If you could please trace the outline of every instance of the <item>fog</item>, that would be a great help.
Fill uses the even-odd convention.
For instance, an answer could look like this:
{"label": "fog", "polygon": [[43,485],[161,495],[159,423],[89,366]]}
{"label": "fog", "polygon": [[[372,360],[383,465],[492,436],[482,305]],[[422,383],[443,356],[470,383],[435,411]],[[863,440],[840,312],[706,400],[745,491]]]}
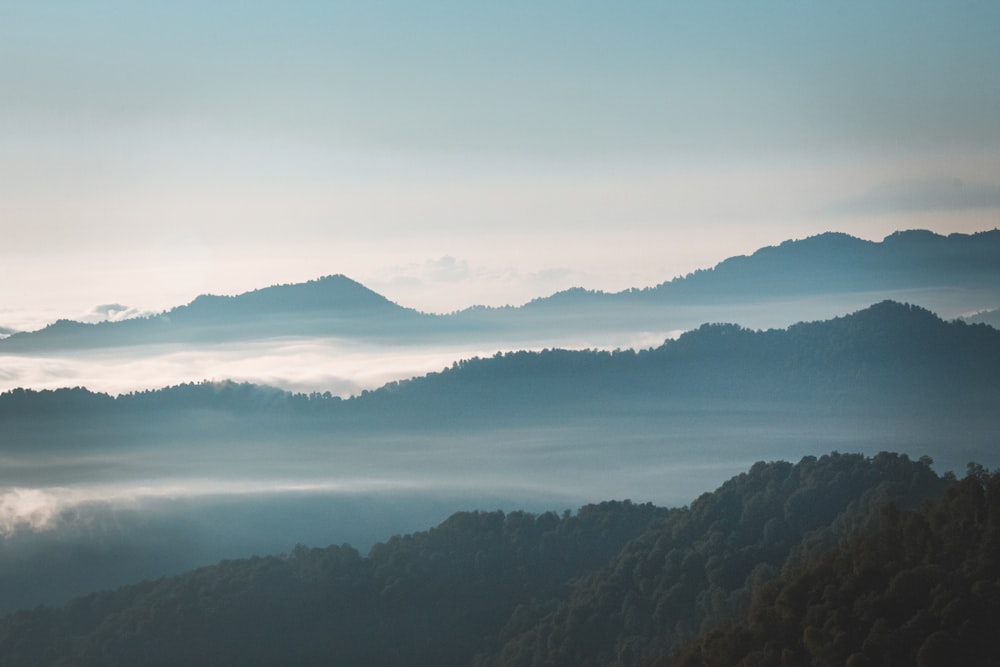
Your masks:
{"label": "fog", "polygon": [[801,321],[823,320],[847,314],[888,298],[921,305],[949,320],[995,305],[995,294],[988,290],[921,289],[831,294],[816,297],[776,299],[744,304],[603,306],[571,311],[508,310],[473,313],[428,335],[426,331],[402,332],[375,340],[369,337],[273,336],[258,339],[152,345],[130,345],[93,349],[56,349],[36,353],[6,354],[0,345],[0,392],[19,387],[41,389],[80,386],[114,395],[204,380],[230,380],[273,386],[297,393],[326,392],[345,397],[382,386],[388,382],[436,372],[460,360],[514,350],[569,349],[644,349],[658,346],[705,322],[730,322],[756,329],[782,328]]}
{"label": "fog", "polygon": [[[465,407],[444,396],[429,413],[421,401],[320,402],[318,412],[258,412],[248,400],[240,409],[171,407],[168,394],[154,411],[136,399],[109,412],[9,415],[0,434],[0,611],[61,602],[74,595],[179,572],[227,558],[286,552],[299,543],[315,546],[348,543],[363,551],[395,534],[429,529],[457,510],[562,511],[605,500],[624,499],[667,506],[682,506],[762,460],[797,460],[838,450],[872,455],[884,450],[934,458],[937,470],[961,473],[971,460],[996,468],[996,417],[980,406],[917,404],[911,402],[702,400],[678,394],[645,397],[606,387],[600,400],[590,404],[554,401],[526,375],[507,379],[516,401],[492,403],[489,386]],[[650,347],[704,321],[734,321],[757,328],[840,315],[869,304],[876,294],[852,295],[741,306],[664,308],[657,326],[642,328],[622,316],[619,329],[575,328],[576,320],[553,332],[525,315],[512,339],[498,336],[388,342],[292,337],[219,344],[140,346],[0,357],[0,386],[46,388],[81,386],[113,394],[206,379],[229,379],[348,396],[393,380],[440,370],[457,360],[510,349]],[[923,291],[912,301],[948,300],[946,293]],[[966,305],[957,298],[945,316]]]}
{"label": "fog", "polygon": [[[970,459],[996,467],[994,420],[973,414],[916,414],[900,409],[814,408],[717,403],[607,409],[609,413],[573,414],[516,425],[517,415],[500,425],[357,430],[331,429],[326,423],[283,431],[285,424],[263,429],[256,421],[242,429],[191,423],[107,430],[50,424],[41,436],[8,431],[0,481],[0,610],[62,601],[73,595],[174,573],[227,558],[287,552],[297,543],[319,546],[349,542],[363,552],[394,534],[428,529],[459,509],[563,511],[592,502],[623,498],[669,506],[683,505],[761,460],[793,460],[837,450],[874,454],[884,449],[934,457],[937,469],[962,472]],[[44,438],[49,447],[39,446],[33,438]]]}

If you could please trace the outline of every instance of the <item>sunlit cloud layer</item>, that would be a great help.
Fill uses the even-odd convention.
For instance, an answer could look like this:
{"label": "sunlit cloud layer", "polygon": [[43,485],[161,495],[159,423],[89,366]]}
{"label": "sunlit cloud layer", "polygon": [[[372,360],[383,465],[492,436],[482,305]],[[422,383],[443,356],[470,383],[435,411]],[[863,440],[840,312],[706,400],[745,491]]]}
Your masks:
{"label": "sunlit cloud layer", "polygon": [[[405,379],[439,371],[462,359],[488,356],[513,349],[509,343],[469,345],[376,345],[336,339],[275,338],[258,341],[192,348],[181,346],[141,346],[40,356],[0,355],[0,392],[23,386],[37,390],[79,386],[113,395],[206,380],[229,380],[267,385],[299,393],[327,392],[344,397],[355,395],[366,389],[374,389],[390,381]],[[611,333],[600,337],[562,337],[558,342],[566,348],[644,348],[658,346],[667,338],[680,335],[679,329],[665,332]],[[524,340],[516,349],[540,349],[553,346],[552,339],[538,345]]]}

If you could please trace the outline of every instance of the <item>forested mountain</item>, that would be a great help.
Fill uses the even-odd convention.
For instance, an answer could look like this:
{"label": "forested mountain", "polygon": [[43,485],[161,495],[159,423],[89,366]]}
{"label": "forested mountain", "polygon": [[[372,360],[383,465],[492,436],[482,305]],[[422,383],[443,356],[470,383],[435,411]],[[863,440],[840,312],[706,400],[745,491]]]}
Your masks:
{"label": "forested mountain", "polygon": [[[622,501],[589,506],[574,514],[458,513],[435,529],[377,544],[365,558],[346,545],[315,549],[297,547],[288,555],[225,562],[189,574],[79,598],[62,608],[21,611],[0,619],[0,662],[5,665],[320,665],[651,665],[703,631],[711,631],[769,602],[787,583],[854,553],[897,589],[892,620],[918,615],[928,590],[943,601],[950,593],[936,583],[971,581],[979,575],[949,575],[947,567],[964,546],[987,567],[996,567],[985,551],[996,532],[977,529],[997,522],[994,479],[985,493],[978,477],[950,489],[941,503],[922,512],[933,519],[922,524],[899,519],[900,512],[935,498],[952,482],[933,473],[928,461],[885,453],[872,457],[836,454],[789,463],[760,463],[684,508],[668,511]],[[851,581],[818,587],[800,585],[793,596],[777,595],[782,605],[804,605],[811,591],[843,590]],[[947,606],[948,624],[960,624],[980,611],[974,606]],[[879,560],[877,555],[910,553],[932,560],[911,574],[909,556]],[[935,547],[938,531],[956,533],[957,539],[939,551]],[[888,617],[878,630],[887,638],[899,627]],[[972,595],[987,596],[990,584],[975,584]],[[809,623],[828,611],[810,608]],[[938,637],[943,646],[964,636]]]}
{"label": "forested mountain", "polygon": [[[413,511],[409,530],[429,525],[467,501],[442,507],[433,495],[507,508],[569,507],[606,498],[627,497],[664,504],[683,504],[758,459],[794,458],[842,448],[871,455],[890,448],[936,459],[943,470],[961,470],[970,459],[996,467],[1000,384],[1000,332],[987,326],[943,321],[924,309],[888,302],[833,320],[799,324],[783,330],[754,331],[731,325],[706,325],[651,350],[517,352],[464,361],[443,370],[344,400],[324,394],[303,395],[245,383],[206,382],[113,396],[73,387],[52,391],[16,390],[0,394],[0,527],[12,531],[0,536],[0,594],[11,607],[63,601],[92,581],[104,587],[179,571],[166,559],[115,533],[117,524],[147,531],[139,514],[118,521],[114,504],[78,505],[78,498],[208,492],[221,488],[247,495],[245,511],[219,510],[246,551],[191,550],[213,557],[184,562],[195,565],[260,550],[261,539],[240,537],[259,526],[258,511],[286,489],[339,494],[340,516],[353,516],[344,488],[377,499],[390,493]],[[177,501],[155,523],[178,544],[192,535],[205,542],[204,509]],[[269,550],[326,533],[319,518],[307,526],[275,518],[275,539],[264,542]],[[52,559],[50,553],[129,555],[127,567],[110,567],[96,558]],[[319,517],[322,496],[283,503]],[[61,577],[47,576],[38,563],[59,561]],[[53,532],[36,534],[17,527],[42,521]],[[344,527],[370,544],[384,534]]]}
{"label": "forested mountain", "polygon": [[690,642],[672,658],[659,661],[656,667],[722,667],[760,665],[844,665],[854,667],[873,665],[994,665],[997,661],[996,639],[1000,620],[1000,474],[987,475],[981,468],[970,466],[970,476],[950,486],[938,502],[907,510],[890,503],[881,509],[877,525],[841,541],[837,546],[784,571],[780,577],[757,588],[748,610],[736,619]]}
{"label": "forested mountain", "polygon": [[319,548],[296,547],[289,555],[226,562],[185,575],[73,600],[61,610],[46,609],[13,614],[0,621],[0,662],[6,666],[59,664],[90,665],[328,665],[461,665],[496,641],[495,633],[518,606],[559,594],[568,579],[600,565],[656,520],[670,515],[667,510],[625,501],[583,507],[573,515],[484,512],[460,512],[428,532],[392,538],[362,557],[348,545]]}
{"label": "forested mountain", "polygon": [[914,300],[949,317],[996,307],[1000,300],[1000,229],[987,232],[942,236],[926,231],[897,232],[876,243],[837,233],[828,233],[761,249],[750,255],[729,258],[712,267],[650,287],[610,293],[574,288],[515,307],[493,308],[473,307],[446,315],[429,315],[396,304],[343,275],[335,275],[300,284],[273,286],[234,296],[206,295],[156,316],[93,324],[61,320],[39,331],[16,333],[0,340],[0,354],[38,353],[65,350],[173,343],[200,344],[265,339],[280,336],[331,336],[409,344],[431,341],[551,341],[600,339],[599,333],[648,331],[665,332],[691,328],[707,318],[740,322],[759,328],[781,326],[804,317],[825,317],[881,299]]}
{"label": "forested mountain", "polygon": [[730,324],[706,324],[654,349],[607,351],[546,350],[539,352],[522,351],[460,361],[443,371],[385,386],[345,401],[328,395],[293,394],[272,388],[228,382],[191,384],[112,397],[80,388],[49,391],[15,390],[0,395],[0,416],[10,419],[77,414],[99,416],[178,410],[250,412],[259,416],[287,413],[336,417],[392,419],[405,426],[443,420],[500,419],[516,410],[518,420],[546,410],[636,401],[728,399],[864,402],[876,396],[884,403],[930,400],[978,403],[995,400],[1000,390],[1000,332],[988,326],[944,321],[923,308],[893,302],[883,302],[852,314],[826,321],[802,323],[783,329],[757,331]]}

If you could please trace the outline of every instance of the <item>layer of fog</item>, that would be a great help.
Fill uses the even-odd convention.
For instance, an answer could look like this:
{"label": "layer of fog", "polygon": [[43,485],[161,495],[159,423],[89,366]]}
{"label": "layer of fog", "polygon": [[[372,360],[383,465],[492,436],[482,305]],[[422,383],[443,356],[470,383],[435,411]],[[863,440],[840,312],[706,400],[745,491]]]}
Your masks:
{"label": "layer of fog", "polygon": [[578,416],[546,426],[352,433],[314,432],[242,434],[237,440],[179,440],[167,432],[159,440],[81,446],[70,437],[49,449],[6,447],[0,470],[0,610],[62,601],[72,595],[174,573],[227,558],[286,552],[298,543],[318,546],[348,542],[362,551],[394,534],[426,529],[458,510],[564,511],[592,502],[623,498],[669,506],[683,505],[761,460],[792,460],[837,450],[873,454],[886,449],[935,458],[937,470],[963,471],[968,460],[996,468],[995,419],[981,416],[822,410],[754,409],[741,412],[731,406],[662,408],[609,418]]}
{"label": "layer of fog", "polygon": [[[460,360],[518,349],[541,350],[545,345],[512,346],[502,341],[473,344],[380,344],[342,339],[286,337],[203,346],[142,346],[54,353],[43,355],[0,355],[0,392],[20,387],[39,390],[78,386],[114,395],[206,380],[228,380],[266,385],[301,393],[326,392],[345,397],[382,386],[386,383],[439,371]],[[645,348],[662,344],[667,337],[676,337],[680,331],[603,336],[600,349]],[[560,348],[585,349],[591,346],[571,337],[561,337],[558,341]]]}

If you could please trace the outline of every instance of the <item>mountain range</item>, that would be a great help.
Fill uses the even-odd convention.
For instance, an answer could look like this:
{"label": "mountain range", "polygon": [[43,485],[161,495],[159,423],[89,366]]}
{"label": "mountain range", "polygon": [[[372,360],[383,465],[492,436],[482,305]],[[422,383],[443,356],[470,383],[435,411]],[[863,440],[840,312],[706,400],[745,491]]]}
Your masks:
{"label": "mountain range", "polygon": [[[996,603],[997,481],[980,465],[999,466],[1000,331],[986,323],[1000,300],[1000,231],[964,236],[902,231],[876,243],[835,233],[784,243],[654,287],[611,294],[574,289],[516,307],[470,309],[440,316],[403,307],[341,275],[230,296],[205,296],[152,317],[94,324],[66,321],[0,339],[9,388],[26,366],[64,368],[66,378],[146,372],[154,366],[134,350],[165,351],[187,365],[204,349],[220,357],[262,356],[293,339],[340,338],[378,346],[397,365],[406,346],[484,341],[512,351],[471,355],[345,396],[222,379],[105,393],[73,382],[45,391],[22,385],[0,395],[0,612],[65,601],[86,591],[104,592],[0,618],[0,665],[299,664],[527,665],[942,664],[957,654],[965,664],[982,664]],[[302,356],[326,378],[346,347],[324,352],[295,340],[274,368]],[[462,511],[429,531],[410,532],[440,521],[442,507],[577,507],[579,512]],[[292,544],[384,539],[391,524],[408,530],[362,554],[350,546],[315,548]],[[618,346],[592,343],[615,331],[644,334],[654,344]],[[175,578],[160,578],[222,559],[231,559]]]}
{"label": "mountain range", "polygon": [[206,344],[287,336],[330,336],[392,342],[496,340],[521,341],[528,337],[554,345],[565,339],[609,332],[667,332],[692,328],[705,321],[734,321],[757,328],[780,326],[811,317],[826,317],[885,299],[916,302],[949,318],[994,308],[1000,303],[1000,230],[970,234],[939,235],[926,231],[897,232],[876,243],[840,233],[827,233],[758,250],[751,255],[728,258],[717,265],[651,287],[611,293],[574,288],[515,307],[492,308],[477,306],[445,315],[423,313],[392,302],[344,275],[333,275],[301,284],[273,286],[234,296],[205,295],[155,316],[89,324],[62,319],[38,331],[15,333],[0,340],[0,355],[169,343]]}
{"label": "mountain range", "polygon": [[[296,478],[371,476],[404,480],[432,478],[446,471],[459,477],[515,480],[556,489],[559,465],[572,465],[591,475],[621,467],[623,472],[664,460],[708,460],[715,456],[775,456],[847,442],[868,451],[904,447],[914,455],[930,455],[955,469],[974,459],[993,465],[1000,389],[1000,331],[987,326],[944,321],[923,308],[884,301],[847,316],[762,332],[725,324],[708,324],[649,350],[514,352],[460,361],[441,371],[387,385],[345,400],[329,394],[296,394],[264,386],[226,382],[202,382],[112,396],[82,388],[39,391],[19,389],[0,394],[0,451],[26,459],[0,475],[0,483],[23,484],[37,466],[39,476],[51,468],[50,460],[35,461],[43,453],[53,461],[76,461],[81,452],[109,457],[100,478],[150,476],[259,478],[279,471]],[[60,474],[94,475],[89,458],[68,466]],[[609,463],[610,450],[630,452],[626,458]],[[530,465],[542,455],[554,473]],[[602,483],[613,484],[616,476],[605,474]]]}

